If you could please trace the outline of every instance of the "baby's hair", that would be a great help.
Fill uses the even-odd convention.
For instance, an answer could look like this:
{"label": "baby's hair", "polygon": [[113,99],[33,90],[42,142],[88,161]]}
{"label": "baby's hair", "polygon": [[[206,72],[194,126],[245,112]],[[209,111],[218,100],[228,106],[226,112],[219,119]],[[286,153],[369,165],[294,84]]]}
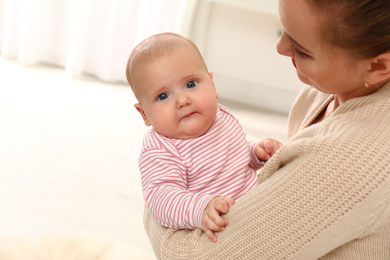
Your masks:
{"label": "baby's hair", "polygon": [[190,47],[198,54],[201,61],[204,65],[206,71],[207,71],[207,67],[199,50],[195,44],[191,40],[184,37],[178,34],[168,32],[154,35],[144,40],[135,47],[132,51],[128,59],[126,70],[126,74],[127,80],[133,91],[134,91],[134,87],[133,74],[136,69],[143,64],[147,63],[157,58],[167,54],[171,53],[179,48],[186,47],[186,48]]}

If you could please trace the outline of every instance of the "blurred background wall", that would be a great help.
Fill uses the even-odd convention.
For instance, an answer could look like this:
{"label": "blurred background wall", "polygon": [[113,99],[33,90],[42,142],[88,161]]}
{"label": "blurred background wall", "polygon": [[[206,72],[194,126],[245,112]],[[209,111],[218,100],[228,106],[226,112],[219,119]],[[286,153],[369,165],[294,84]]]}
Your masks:
{"label": "blurred background wall", "polygon": [[125,81],[124,70],[128,55],[135,44],[144,38],[152,34],[163,31],[171,31],[180,32],[182,17],[186,1],[178,0],[29,0],[0,0],[0,33],[1,55],[9,59],[16,59],[25,65],[30,65],[38,63],[44,63],[64,67],[71,75],[78,75],[83,73],[92,74],[105,81]]}
{"label": "blurred background wall", "polygon": [[62,67],[71,75],[91,74],[104,81],[125,83],[124,70],[128,56],[135,45],[145,38],[156,33],[168,31],[179,33],[192,39],[199,47],[210,70],[214,71],[216,85],[222,98],[280,112],[287,113],[301,85],[298,81],[290,59],[278,55],[275,47],[281,31],[277,12],[278,0],[272,0],[57,0],[0,0],[0,55],[7,59],[17,60],[24,65],[29,66],[40,63]]}

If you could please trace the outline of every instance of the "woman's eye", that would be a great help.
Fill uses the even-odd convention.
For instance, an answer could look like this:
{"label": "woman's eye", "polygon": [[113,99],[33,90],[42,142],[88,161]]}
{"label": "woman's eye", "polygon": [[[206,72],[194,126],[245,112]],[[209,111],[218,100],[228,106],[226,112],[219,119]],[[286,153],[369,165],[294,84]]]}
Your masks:
{"label": "woman's eye", "polygon": [[195,87],[198,83],[199,82],[193,81],[189,81],[187,84],[187,88],[191,88]]}
{"label": "woman's eye", "polygon": [[162,100],[164,100],[168,98],[168,94],[164,93],[163,93],[159,95],[158,95],[157,99],[161,101]]}
{"label": "woman's eye", "polygon": [[310,56],[303,52],[299,50],[293,45],[291,45],[290,48],[294,54],[295,55],[298,57],[303,57],[303,58],[307,57],[311,57]]}

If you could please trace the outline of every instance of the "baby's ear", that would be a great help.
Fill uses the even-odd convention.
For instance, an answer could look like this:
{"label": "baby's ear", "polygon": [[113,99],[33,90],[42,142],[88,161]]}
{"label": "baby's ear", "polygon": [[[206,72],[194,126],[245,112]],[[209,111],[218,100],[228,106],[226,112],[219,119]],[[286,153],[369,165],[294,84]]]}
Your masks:
{"label": "baby's ear", "polygon": [[386,52],[379,55],[372,59],[371,60],[370,67],[368,71],[368,76],[367,78],[370,85],[378,83],[389,79],[390,77],[390,52]]}
{"label": "baby's ear", "polygon": [[215,92],[216,99],[220,98],[219,97],[219,94],[215,87],[215,82],[214,84],[213,75],[214,77],[213,71],[209,71],[208,73],[210,78],[211,78],[214,88]]}
{"label": "baby's ear", "polygon": [[136,109],[141,115],[143,119],[146,126],[150,126],[151,124],[148,119],[145,113],[141,104],[140,103],[136,103],[134,106]]}
{"label": "baby's ear", "polygon": [[213,79],[213,74],[214,76],[213,71],[209,70],[211,71],[208,71],[209,76],[211,79],[212,81]]}

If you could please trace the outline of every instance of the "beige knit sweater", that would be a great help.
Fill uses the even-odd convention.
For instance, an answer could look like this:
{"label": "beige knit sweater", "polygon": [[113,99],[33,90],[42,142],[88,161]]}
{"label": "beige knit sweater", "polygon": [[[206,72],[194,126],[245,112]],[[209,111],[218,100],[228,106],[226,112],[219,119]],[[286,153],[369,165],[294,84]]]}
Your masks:
{"label": "beige knit sweater", "polygon": [[390,82],[378,91],[368,96],[353,99],[343,104],[326,120],[311,126],[312,121],[332,99],[332,96],[321,93],[310,87],[305,87],[301,92],[291,112],[288,133],[288,141],[263,168],[258,186],[235,204],[226,216],[230,223],[223,232],[217,234],[218,242],[213,244],[201,230],[173,230],[160,226],[146,210],[144,217],[145,227],[158,259],[296,259],[303,260],[307,259],[390,260]]}

